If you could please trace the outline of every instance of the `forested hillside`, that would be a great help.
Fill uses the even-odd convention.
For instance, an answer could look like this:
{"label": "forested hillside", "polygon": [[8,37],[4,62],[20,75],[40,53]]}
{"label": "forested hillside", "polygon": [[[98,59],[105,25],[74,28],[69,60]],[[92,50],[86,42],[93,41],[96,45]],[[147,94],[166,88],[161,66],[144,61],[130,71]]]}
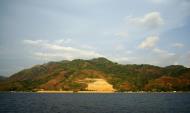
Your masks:
{"label": "forested hillside", "polygon": [[112,87],[118,91],[190,91],[190,69],[179,65],[173,65],[166,67],[161,67],[150,65],[146,65],[142,64],[142,65],[131,64],[123,65],[110,61],[105,58],[96,58],[91,60],[86,60],[78,59],[70,61],[65,60],[58,62],[50,62],[46,64],[41,65],[37,65],[29,69],[25,69],[19,72],[14,74],[5,80],[0,81],[0,91],[35,91],[43,89],[44,90],[68,90],[77,91],[86,90],[87,84],[81,81],[87,78],[100,78],[105,80],[114,86]]}

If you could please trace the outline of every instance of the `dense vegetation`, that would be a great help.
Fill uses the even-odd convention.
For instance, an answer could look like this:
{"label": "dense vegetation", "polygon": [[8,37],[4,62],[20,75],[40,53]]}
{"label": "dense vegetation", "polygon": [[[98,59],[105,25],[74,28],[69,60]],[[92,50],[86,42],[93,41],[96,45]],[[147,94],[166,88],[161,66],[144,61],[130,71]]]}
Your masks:
{"label": "dense vegetation", "polygon": [[74,90],[72,91],[85,90],[87,84],[79,81],[86,78],[101,78],[106,80],[118,91],[190,91],[190,69],[179,65],[174,65],[166,67],[161,67],[150,65],[135,65],[137,64],[131,65],[122,65],[108,60],[104,58],[97,58],[95,59],[89,60],[75,59],[77,60],[68,61],[66,60],[58,62],[50,62],[46,64],[41,65],[37,65],[29,69],[26,69],[15,74],[6,79],[7,80],[0,81],[0,91],[33,91],[41,89],[48,90]]}

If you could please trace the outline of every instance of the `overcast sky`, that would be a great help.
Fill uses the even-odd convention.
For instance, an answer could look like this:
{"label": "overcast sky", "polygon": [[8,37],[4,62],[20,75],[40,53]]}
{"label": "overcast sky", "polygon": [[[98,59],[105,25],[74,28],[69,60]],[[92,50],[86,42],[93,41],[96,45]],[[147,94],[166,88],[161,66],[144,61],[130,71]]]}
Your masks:
{"label": "overcast sky", "polygon": [[105,57],[113,61],[125,64],[150,64],[160,66],[176,65],[179,64],[190,68],[190,0],[0,0],[0,75],[8,76],[18,71],[32,66],[36,64],[41,64],[49,61],[70,60],[78,58],[85,59],[89,59],[97,57]]}

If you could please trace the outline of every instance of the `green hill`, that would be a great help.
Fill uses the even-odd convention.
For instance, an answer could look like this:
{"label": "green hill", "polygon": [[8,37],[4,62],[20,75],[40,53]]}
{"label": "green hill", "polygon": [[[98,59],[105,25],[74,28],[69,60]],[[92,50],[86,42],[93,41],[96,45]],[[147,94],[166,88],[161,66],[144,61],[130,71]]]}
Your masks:
{"label": "green hill", "polygon": [[146,65],[142,64],[142,65],[131,64],[123,65],[110,61],[105,58],[94,58],[96,59],[86,60],[78,59],[70,61],[65,60],[58,62],[50,62],[46,64],[41,65],[37,65],[29,69],[25,69],[19,72],[14,74],[5,80],[0,81],[0,91],[33,91],[42,89],[47,90],[74,90],[72,91],[86,90],[87,83],[83,82],[78,82],[87,78],[99,78],[104,79],[108,82],[113,85],[114,89],[118,91],[190,91],[190,68],[182,67],[184,66],[174,65],[166,67],[161,67],[150,65]]}

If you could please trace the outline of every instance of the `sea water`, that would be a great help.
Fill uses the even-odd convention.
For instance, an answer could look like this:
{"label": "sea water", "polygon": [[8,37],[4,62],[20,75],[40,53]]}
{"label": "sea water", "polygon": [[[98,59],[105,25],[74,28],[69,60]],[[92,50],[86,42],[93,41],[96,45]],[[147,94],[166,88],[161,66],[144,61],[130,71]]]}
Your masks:
{"label": "sea water", "polygon": [[82,94],[78,93],[64,94],[57,94],[25,93],[0,93],[0,113],[190,113],[190,93],[120,93],[100,94]]}

